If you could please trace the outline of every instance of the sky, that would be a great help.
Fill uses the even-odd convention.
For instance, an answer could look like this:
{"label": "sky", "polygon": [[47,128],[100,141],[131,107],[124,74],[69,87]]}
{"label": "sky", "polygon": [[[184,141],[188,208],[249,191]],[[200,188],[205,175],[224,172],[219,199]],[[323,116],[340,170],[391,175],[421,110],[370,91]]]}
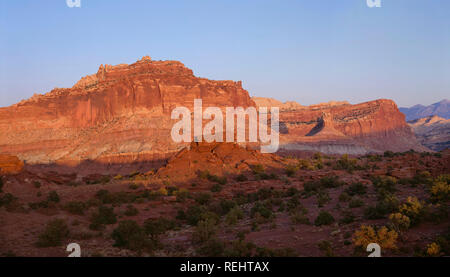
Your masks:
{"label": "sky", "polygon": [[196,76],[217,80],[241,80],[251,96],[272,97],[282,101],[294,101],[307,105],[334,100],[356,103],[382,98],[394,99],[399,106],[428,105],[450,97],[450,0],[381,0],[381,8],[369,8],[364,0],[81,0],[81,8],[69,8],[64,0],[0,0],[0,107],[8,106],[37,93],[45,93],[56,87],[72,87],[81,77],[97,72],[99,64],[133,63],[147,54],[155,60],[179,60],[194,71]]}

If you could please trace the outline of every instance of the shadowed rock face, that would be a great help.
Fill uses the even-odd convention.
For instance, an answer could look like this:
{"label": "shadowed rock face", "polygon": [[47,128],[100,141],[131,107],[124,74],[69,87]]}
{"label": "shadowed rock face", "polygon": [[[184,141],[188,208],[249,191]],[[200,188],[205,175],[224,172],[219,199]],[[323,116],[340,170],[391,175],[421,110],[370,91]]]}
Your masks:
{"label": "shadowed rock face", "polygon": [[[164,160],[188,145],[173,143],[170,133],[172,126],[179,120],[171,120],[170,115],[174,107],[184,106],[193,111],[194,98],[202,98],[204,108],[209,106],[226,107],[247,107],[256,105],[240,82],[228,81],[214,81],[194,76],[192,71],[178,61],[153,61],[147,56],[141,60],[129,65],[123,64],[115,66],[101,65],[97,73],[84,77],[71,88],[55,89],[44,95],[38,95],[6,108],[0,108],[0,153],[15,155],[30,164],[58,163],[73,166],[89,160],[106,164],[133,163],[152,160]],[[403,116],[398,110],[394,102],[387,100],[379,100],[351,106],[347,102],[329,103],[306,107],[293,102],[287,103],[281,111],[280,117],[281,133],[280,141],[285,148],[340,153],[363,154],[372,151],[382,151],[386,150],[401,151],[412,149],[421,150]],[[261,102],[276,105],[276,100],[266,101]]]}

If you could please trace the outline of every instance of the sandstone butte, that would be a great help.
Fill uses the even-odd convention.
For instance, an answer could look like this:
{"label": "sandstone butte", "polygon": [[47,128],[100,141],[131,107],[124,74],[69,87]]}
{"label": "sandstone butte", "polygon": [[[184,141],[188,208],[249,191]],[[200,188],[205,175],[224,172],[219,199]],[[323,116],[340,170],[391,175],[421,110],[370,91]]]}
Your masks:
{"label": "sandstone butte", "polygon": [[[144,161],[165,160],[188,145],[173,143],[169,132],[176,120],[171,120],[170,115],[173,108],[183,106],[193,109],[193,99],[202,98],[203,106],[236,107],[258,106],[262,98],[252,100],[240,81],[214,81],[194,76],[193,72],[178,61],[154,61],[147,56],[132,64],[110,65],[101,65],[97,73],[84,77],[71,88],[57,88],[43,95],[36,95],[11,106],[0,109],[0,154],[14,155],[28,164],[47,164],[56,163],[71,166],[87,161],[93,161],[103,164],[123,164]],[[280,135],[281,147],[288,150],[307,150],[334,153],[365,154],[369,152],[419,150],[426,151],[419,143],[394,102],[390,100],[378,100],[350,106],[347,102],[329,103],[306,107],[294,102],[284,103],[280,113]]]}

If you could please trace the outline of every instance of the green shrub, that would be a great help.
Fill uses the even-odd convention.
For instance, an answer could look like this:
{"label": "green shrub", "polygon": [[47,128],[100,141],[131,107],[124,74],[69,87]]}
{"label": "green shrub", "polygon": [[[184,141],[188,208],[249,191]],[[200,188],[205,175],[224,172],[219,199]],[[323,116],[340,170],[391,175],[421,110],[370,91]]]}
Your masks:
{"label": "green shrub", "polygon": [[353,198],[352,198],[349,203],[349,208],[356,208],[361,207],[365,204],[364,203],[360,198],[355,198],[357,197]]}
{"label": "green shrub", "polygon": [[237,206],[236,206],[230,210],[227,214],[225,218],[225,222],[229,225],[235,225],[238,221],[244,217],[244,215],[241,209]]}
{"label": "green shrub", "polygon": [[38,238],[37,245],[39,247],[49,247],[60,246],[63,242],[69,235],[69,230],[67,225],[64,220],[60,219],[56,219],[47,223],[46,227],[43,233],[40,234]]}
{"label": "green shrub", "polygon": [[256,216],[256,214],[258,214],[264,218],[267,219],[271,218],[273,214],[271,208],[270,208],[266,205],[260,202],[257,202],[251,209],[250,214],[252,218]]}
{"label": "green shrub", "polygon": [[333,216],[329,213],[325,211],[321,211],[315,220],[314,224],[317,226],[328,225],[329,225],[336,221],[335,220]]}
{"label": "green shrub", "polygon": [[202,245],[196,249],[197,254],[202,257],[218,257],[222,256],[225,249],[225,244],[221,241],[219,239],[213,238],[214,239],[210,239],[204,243],[200,244]]}
{"label": "green shrub", "polygon": [[354,183],[349,186],[345,191],[345,192],[351,196],[358,195],[362,195],[366,194],[367,188],[364,184],[357,182],[359,183]]}
{"label": "green shrub", "polygon": [[211,197],[212,198],[210,193],[198,193],[194,195],[194,199],[197,203],[201,205],[205,205],[209,203],[211,201]]}
{"label": "green shrub", "polygon": [[84,212],[86,208],[87,208],[85,203],[80,201],[71,201],[64,205],[63,209],[72,214],[79,215],[84,215]]}
{"label": "green shrub", "polygon": [[138,224],[137,222],[130,220],[120,221],[118,226],[112,233],[111,237],[115,241],[114,246],[116,247],[128,249],[133,250],[141,250],[149,246],[144,230]]}
{"label": "green shrub", "polygon": [[52,191],[48,194],[47,201],[57,203],[59,203],[60,199],[60,198],[57,192],[56,191]]}
{"label": "green shrub", "polygon": [[117,220],[116,215],[113,208],[111,208],[104,206],[99,206],[97,212],[92,215],[91,223],[90,228],[94,230],[96,230],[100,229],[102,225],[116,224]]}
{"label": "green shrub", "polygon": [[125,210],[124,215],[129,216],[134,216],[138,214],[139,213],[138,209],[133,206],[134,205],[128,205]]}
{"label": "green shrub", "polygon": [[145,221],[144,226],[145,233],[150,236],[152,241],[155,243],[159,242],[158,241],[159,236],[172,229],[175,227],[175,222],[172,221],[164,218],[161,218],[157,219],[149,219]]}
{"label": "green shrub", "polygon": [[193,234],[192,235],[192,239],[194,243],[199,243],[207,241],[211,239],[215,234],[217,230],[216,222],[214,220],[210,219],[206,219],[198,222],[198,223]]}

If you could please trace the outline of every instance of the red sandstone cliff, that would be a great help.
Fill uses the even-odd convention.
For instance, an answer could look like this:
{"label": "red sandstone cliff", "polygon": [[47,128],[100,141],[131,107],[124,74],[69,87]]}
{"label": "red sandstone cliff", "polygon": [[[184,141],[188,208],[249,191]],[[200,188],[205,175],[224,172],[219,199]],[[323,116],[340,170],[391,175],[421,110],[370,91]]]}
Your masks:
{"label": "red sandstone cliff", "polygon": [[0,108],[0,153],[13,153],[30,163],[46,163],[60,160],[77,162],[88,159],[99,159],[105,162],[128,162],[166,157],[168,153],[177,151],[184,146],[173,143],[170,136],[170,130],[174,122],[169,116],[175,106],[184,106],[192,109],[194,98],[201,98],[204,106],[241,106],[245,107],[254,105],[247,92],[242,87],[241,82],[227,81],[216,81],[195,77],[192,71],[178,61],[152,61],[149,57],[145,57],[132,65],[100,66],[97,73],[83,78],[70,89],[55,89],[44,95],[38,95],[7,108]]}
{"label": "red sandstone cliff", "polygon": [[[416,139],[411,129],[407,124],[404,116],[398,109],[396,104],[392,100],[382,99],[354,105],[344,102],[331,102],[318,105],[298,107],[294,109],[282,110],[280,114],[280,141],[283,148],[291,150],[306,150],[336,153],[363,154],[369,152],[377,152],[389,150],[396,151],[407,151],[411,149],[419,151],[428,151]],[[257,106],[259,101],[255,100]]]}
{"label": "red sandstone cliff", "polygon": [[[36,95],[15,105],[0,109],[0,154],[8,154],[15,155],[29,163],[51,163],[56,161],[71,165],[90,160],[106,163],[127,163],[163,159],[178,151],[186,145],[173,143],[169,132],[176,121],[170,119],[171,110],[179,105],[192,109],[194,99],[202,98],[204,107],[211,106],[225,107],[230,106],[256,106],[247,91],[243,89],[240,82],[228,81],[214,81],[194,76],[192,71],[178,61],[153,61],[147,56],[141,60],[129,65],[101,66],[96,74],[84,77],[71,88],[55,89],[44,95]],[[291,102],[280,113],[281,129],[280,140],[283,148],[329,152],[362,154],[371,151],[380,151],[389,150],[400,151],[412,149],[423,150],[418,144],[403,115],[398,110],[394,102],[387,100],[379,100],[355,105],[344,103],[331,103],[307,107]]]}

